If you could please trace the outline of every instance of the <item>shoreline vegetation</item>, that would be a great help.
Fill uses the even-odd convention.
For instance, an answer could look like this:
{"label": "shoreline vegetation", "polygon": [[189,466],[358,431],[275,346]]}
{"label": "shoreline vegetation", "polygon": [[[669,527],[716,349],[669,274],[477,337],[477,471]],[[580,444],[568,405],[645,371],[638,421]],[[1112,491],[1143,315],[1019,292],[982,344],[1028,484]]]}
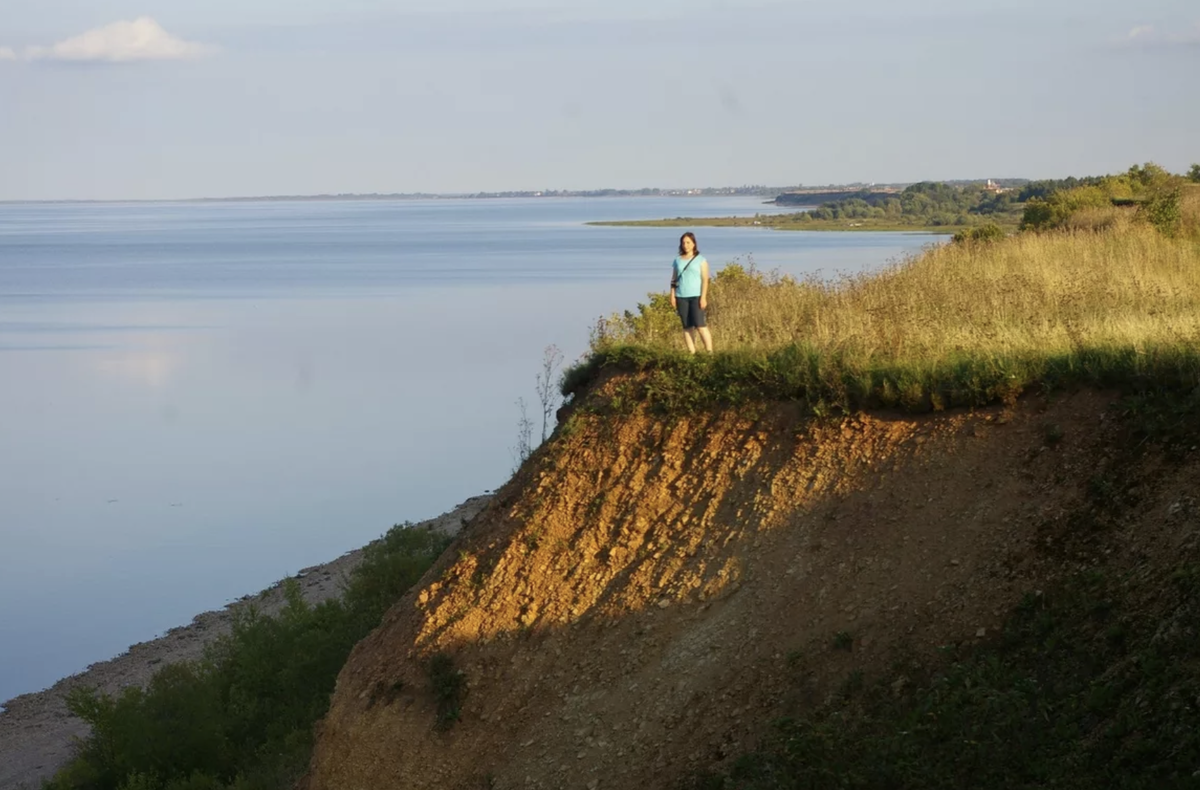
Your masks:
{"label": "shoreline vegetation", "polygon": [[594,221],[586,224],[596,226],[625,227],[761,227],[765,229],[788,231],[901,231],[950,234],[963,229],[990,225],[1010,230],[1018,229],[1026,205],[1060,190],[1071,189],[1100,179],[1072,179],[1026,182],[1016,186],[1006,186],[992,182],[922,182],[899,189],[893,188],[835,192],[792,192],[779,195],[774,203],[806,209],[792,213],[758,214],[752,217],[682,217],[647,220]]}
{"label": "shoreline vegetation", "polygon": [[[470,498],[441,516],[410,526],[398,526],[364,548],[351,551],[331,561],[302,570],[253,596],[247,595],[218,610],[199,614],[187,625],[171,629],[161,636],[132,646],[124,654],[98,662],[44,690],[23,694],[0,704],[0,787],[37,787],[72,759],[74,739],[89,739],[89,725],[68,710],[68,700],[81,700],[93,689],[95,698],[125,699],[142,692],[167,666],[198,667],[216,650],[236,651],[235,625],[241,629],[243,643],[251,635],[263,636],[263,625],[285,615],[289,607],[295,626],[298,599],[310,613],[335,606],[352,586],[361,597],[380,599],[373,606],[388,604],[394,591],[380,574],[401,571],[397,578],[401,584],[429,560],[426,546],[440,546],[486,506],[492,495],[485,494]],[[410,570],[405,565],[406,555],[420,558]],[[141,698],[152,701],[152,693]]]}
{"label": "shoreline vegetation", "polygon": [[949,235],[955,231],[954,227],[910,225],[891,222],[820,220],[799,220],[800,214],[760,215],[752,217],[684,217],[644,220],[590,221],[586,225],[600,227],[696,228],[703,227],[734,227],[759,228],[767,230],[794,231],[897,232]]}

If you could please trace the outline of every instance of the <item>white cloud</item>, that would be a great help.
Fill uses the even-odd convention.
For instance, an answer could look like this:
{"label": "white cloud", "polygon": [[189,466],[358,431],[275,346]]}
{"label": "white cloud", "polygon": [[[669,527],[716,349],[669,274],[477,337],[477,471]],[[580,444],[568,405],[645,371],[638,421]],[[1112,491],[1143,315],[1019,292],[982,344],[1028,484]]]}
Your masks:
{"label": "white cloud", "polygon": [[12,48],[6,47],[0,47],[0,61],[13,61],[17,60],[17,54]]}
{"label": "white cloud", "polygon": [[121,63],[141,61],[185,60],[199,58],[214,52],[212,47],[179,39],[169,34],[152,18],[142,17],[132,21],[122,21],[91,30],[48,47],[29,47],[23,55],[27,60],[52,60],[56,61]]}
{"label": "white cloud", "polygon": [[1193,26],[1167,32],[1162,31],[1152,25],[1141,25],[1131,28],[1120,43],[1129,46],[1146,47],[1193,46],[1200,45],[1200,22]]}

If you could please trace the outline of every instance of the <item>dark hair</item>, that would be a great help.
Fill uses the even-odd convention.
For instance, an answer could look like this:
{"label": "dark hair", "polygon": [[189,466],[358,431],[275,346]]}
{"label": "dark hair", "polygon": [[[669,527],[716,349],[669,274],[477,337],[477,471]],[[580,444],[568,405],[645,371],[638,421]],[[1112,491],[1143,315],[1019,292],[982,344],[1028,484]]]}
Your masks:
{"label": "dark hair", "polygon": [[700,249],[693,233],[689,231],[684,233],[680,238],[679,245],[679,256],[685,254],[684,244],[683,246],[684,239],[689,238],[692,240],[694,247],[694,254],[697,255],[700,253]]}

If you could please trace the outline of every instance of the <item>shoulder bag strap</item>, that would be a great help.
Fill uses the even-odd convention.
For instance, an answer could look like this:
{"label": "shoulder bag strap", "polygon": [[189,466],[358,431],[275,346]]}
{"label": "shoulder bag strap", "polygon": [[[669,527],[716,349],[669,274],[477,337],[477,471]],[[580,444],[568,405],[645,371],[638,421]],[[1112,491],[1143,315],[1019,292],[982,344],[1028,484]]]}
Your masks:
{"label": "shoulder bag strap", "polygon": [[695,253],[692,257],[682,269],[678,270],[678,272],[672,280],[672,288],[677,288],[682,276],[687,270],[697,257],[699,257],[699,253]]}

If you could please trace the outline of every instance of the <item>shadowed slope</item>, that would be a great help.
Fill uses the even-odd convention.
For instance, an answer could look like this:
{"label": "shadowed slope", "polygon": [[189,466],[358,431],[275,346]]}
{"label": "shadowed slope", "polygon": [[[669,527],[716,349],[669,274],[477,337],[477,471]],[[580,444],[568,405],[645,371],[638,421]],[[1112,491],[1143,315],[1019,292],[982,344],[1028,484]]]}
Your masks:
{"label": "shadowed slope", "polygon": [[[995,629],[1024,593],[1073,569],[1053,549],[1092,508],[1096,476],[1121,474],[1124,453],[1109,396],[1087,391],[1050,404],[1023,400],[1015,409],[922,416],[864,416],[811,422],[793,404],[710,412],[666,424],[642,413],[604,414],[621,380],[603,386],[489,506],[415,592],[392,609],[381,627],[357,647],[341,675],[306,784],[318,788],[671,786],[686,775],[751,747],[773,714],[816,707],[854,673],[880,674],[899,652],[928,656],[945,642],[970,641]],[[466,683],[458,721],[439,727],[438,704],[429,679],[430,660],[447,656]],[[803,657],[806,675],[797,678],[797,657]]]}

